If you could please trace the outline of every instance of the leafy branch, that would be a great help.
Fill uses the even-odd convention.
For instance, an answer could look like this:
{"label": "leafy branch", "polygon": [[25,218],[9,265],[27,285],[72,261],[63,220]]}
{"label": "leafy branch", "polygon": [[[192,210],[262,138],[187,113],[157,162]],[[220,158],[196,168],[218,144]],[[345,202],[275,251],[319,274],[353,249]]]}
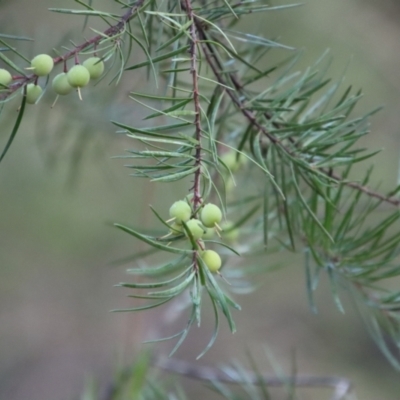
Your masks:
{"label": "leafy branch", "polygon": [[[372,168],[355,181],[352,177],[354,165],[365,161],[377,154],[356,147],[358,140],[369,133],[369,119],[377,110],[359,117],[354,115],[354,109],[360,98],[360,92],[353,93],[350,87],[340,94],[341,81],[332,84],[327,80],[324,56],[304,72],[294,71],[299,54],[273,65],[268,53],[275,48],[289,49],[280,43],[236,29],[237,22],[256,12],[269,12],[290,6],[272,7],[261,1],[231,2],[224,0],[209,2],[139,0],[132,4],[120,4],[128,10],[120,16],[95,10],[79,1],[87,10],[52,10],[73,15],[95,16],[111,25],[108,29],[53,60],[56,65],[77,56],[84,50],[104,50],[103,59],[119,56],[122,64],[116,78],[145,68],[150,81],[152,70],[156,84],[145,92],[131,91],[129,98],[149,114],[134,126],[117,121],[112,122],[136,144],[119,158],[126,160],[132,176],[160,184],[184,183],[189,188],[184,198],[177,199],[170,207],[169,218],[155,208],[151,209],[160,227],[148,232],[120,223],[114,226],[152,248],[130,258],[131,263],[139,259],[146,265],[127,270],[136,279],[117,285],[130,290],[129,297],[148,301],[145,305],[115,311],[139,311],[151,309],[179,299],[189,308],[187,324],[175,334],[152,341],[177,340],[170,356],[180,347],[194,325],[200,326],[206,296],[214,317],[214,332],[199,358],[214,345],[219,331],[221,312],[233,334],[236,328],[232,313],[241,308],[230,295],[256,289],[251,276],[270,270],[265,265],[243,266],[243,259],[249,255],[300,250],[304,255],[304,269],[310,309],[318,311],[313,296],[323,272],[328,277],[334,302],[340,311],[345,312],[339,294],[343,288],[353,294],[369,330],[383,352],[395,367],[400,369],[398,354],[400,347],[399,291],[386,289],[386,279],[399,277],[400,234],[396,228],[400,217],[399,185],[386,195],[370,187]],[[7,101],[18,89],[38,80],[37,74],[20,75],[0,92],[0,100]],[[348,381],[330,379],[314,381],[295,377],[290,382],[297,385],[326,385],[348,391]],[[26,100],[24,95],[17,120],[5,150],[9,148],[21,122]],[[139,46],[146,58],[128,66],[133,45]],[[375,214],[386,202],[396,208],[376,222]],[[151,258],[157,251],[164,254],[161,264],[154,266]],[[204,370],[196,368],[192,373],[201,377]],[[16,65],[7,58],[1,57],[10,67]],[[213,370],[217,380],[225,379]],[[138,16],[136,25],[128,23]],[[395,346],[394,352],[388,343],[389,339]],[[125,41],[127,49],[120,45]]]}

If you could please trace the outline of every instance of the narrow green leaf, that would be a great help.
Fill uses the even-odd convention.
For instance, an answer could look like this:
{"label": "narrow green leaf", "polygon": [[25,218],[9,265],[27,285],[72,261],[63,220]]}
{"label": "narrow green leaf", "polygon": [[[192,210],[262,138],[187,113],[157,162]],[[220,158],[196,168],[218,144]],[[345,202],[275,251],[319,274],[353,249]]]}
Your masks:
{"label": "narrow green leaf", "polygon": [[18,115],[13,128],[10,136],[5,146],[1,155],[0,156],[0,162],[2,161],[10,147],[18,131],[20,124],[22,120],[25,108],[26,100],[25,92],[20,106]]}
{"label": "narrow green leaf", "polygon": [[154,238],[141,234],[138,232],[130,228],[120,224],[114,222],[114,226],[124,231],[155,248],[169,252],[179,254],[191,254],[192,250],[181,249],[169,246],[166,246],[158,242]]}
{"label": "narrow green leaf", "polygon": [[[189,48],[189,46],[187,45],[180,48],[170,52],[151,59],[151,63],[155,64],[159,62],[170,58],[178,54],[186,52]],[[125,68],[125,70],[132,70],[146,66],[150,64],[150,61],[144,61],[146,62],[139,63],[134,65],[130,67]]]}

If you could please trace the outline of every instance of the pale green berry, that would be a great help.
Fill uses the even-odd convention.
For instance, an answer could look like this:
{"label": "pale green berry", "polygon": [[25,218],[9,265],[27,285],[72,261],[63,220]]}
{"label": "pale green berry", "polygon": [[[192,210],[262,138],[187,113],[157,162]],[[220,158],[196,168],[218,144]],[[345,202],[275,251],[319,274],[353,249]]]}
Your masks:
{"label": "pale green berry", "polygon": [[54,66],[54,63],[53,58],[46,54],[40,54],[33,58],[31,62],[31,66],[33,71],[35,75],[40,76],[47,76],[52,70]]}
{"label": "pale green berry", "polygon": [[236,187],[236,185],[234,179],[230,176],[228,176],[225,181],[225,189],[226,193],[229,193],[233,191]]}
{"label": "pale green berry", "polygon": [[43,91],[41,87],[38,85],[33,84],[35,83],[31,83],[26,86],[26,103],[31,104],[35,104],[41,95]]}
{"label": "pale green berry", "polygon": [[235,224],[231,221],[226,221],[221,225],[222,233],[222,237],[228,241],[231,242],[235,242],[238,238],[240,233],[238,228],[234,227]]}
{"label": "pale green berry", "polygon": [[201,222],[197,219],[192,219],[187,222],[187,226],[192,235],[194,240],[197,240],[202,238],[205,232],[205,230],[202,226]]}
{"label": "pale green berry", "polygon": [[67,76],[68,83],[73,87],[76,88],[80,88],[85,86],[89,83],[90,79],[90,74],[88,70],[82,65],[75,65],[68,71]]}
{"label": "pale green berry", "polygon": [[67,74],[63,72],[55,76],[52,82],[52,87],[55,92],[59,95],[66,95],[70,93],[73,89],[73,87],[69,84],[67,76]]}
{"label": "pale green berry", "polygon": [[211,203],[207,203],[201,211],[201,220],[205,227],[213,227],[221,221],[222,217],[222,213],[219,207]]}
{"label": "pale green berry", "polygon": [[97,79],[103,74],[104,70],[104,62],[98,57],[91,57],[89,58],[83,62],[83,66],[87,68],[89,72],[91,80],[92,79]]}
{"label": "pale green berry", "polygon": [[204,235],[203,234],[203,238],[204,240],[211,239],[213,238],[215,233],[215,229],[213,228],[206,228],[206,231]]}
{"label": "pale green berry", "polygon": [[176,223],[181,224],[183,220],[184,223],[185,222],[189,221],[192,212],[191,208],[187,202],[183,200],[180,200],[173,203],[169,210],[169,214],[171,218],[174,218]]}
{"label": "pale green berry", "polygon": [[1,86],[1,85],[6,86],[8,86],[12,81],[12,76],[9,71],[8,71],[5,69],[0,69],[0,88]]}
{"label": "pale green berry", "polygon": [[235,151],[229,151],[222,156],[221,159],[230,170],[233,173],[239,170],[240,168],[241,167],[245,165],[247,160],[243,155],[239,154]]}
{"label": "pale green berry", "polygon": [[170,225],[170,230],[171,234],[175,235],[179,235],[183,233],[183,226],[175,222]]}
{"label": "pale green berry", "polygon": [[210,272],[214,273],[218,271],[221,267],[222,263],[221,259],[218,253],[212,250],[205,250],[205,251],[201,253],[201,257],[204,262],[210,271]]}

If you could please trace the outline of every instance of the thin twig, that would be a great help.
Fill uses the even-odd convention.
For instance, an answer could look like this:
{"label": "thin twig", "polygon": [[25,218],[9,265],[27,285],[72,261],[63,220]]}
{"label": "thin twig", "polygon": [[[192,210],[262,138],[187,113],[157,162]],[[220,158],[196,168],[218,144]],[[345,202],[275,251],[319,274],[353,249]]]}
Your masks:
{"label": "thin twig", "polygon": [[271,387],[281,387],[289,384],[297,387],[308,388],[332,388],[334,392],[331,400],[340,400],[350,393],[352,386],[351,382],[346,378],[331,376],[320,376],[322,377],[298,375],[294,378],[289,376],[282,378],[265,375],[260,376],[250,371],[243,374],[231,367],[227,368],[219,369],[212,367],[202,366],[184,361],[171,358],[158,358],[155,363],[156,366],[169,372],[189,377],[195,379],[209,381],[215,381],[236,384],[245,383],[258,384],[264,384]]}
{"label": "thin twig", "polygon": [[[201,202],[201,159],[202,155],[201,136],[201,112],[198,82],[199,79],[197,67],[198,60],[197,53],[197,49],[198,41],[196,27],[194,20],[194,16],[192,7],[191,0],[184,0],[181,5],[186,12],[188,19],[192,22],[189,28],[189,32],[191,40],[189,51],[191,67],[190,69],[192,76],[192,87],[195,116],[194,122],[195,128],[195,138],[197,142],[195,153],[195,162],[194,164],[197,168],[194,174],[193,195],[193,206],[194,210],[198,210]],[[198,270],[198,264],[197,253],[193,251],[193,264],[195,269]]]}
{"label": "thin twig", "polygon": [[191,0],[184,0],[183,8],[186,12],[188,18],[192,23],[189,28],[191,40],[189,52],[190,56],[191,68],[190,70],[192,75],[193,99],[195,115],[194,126],[195,124],[195,139],[199,142],[196,146],[195,159],[195,164],[198,168],[195,173],[193,190],[194,194],[193,202],[194,204],[194,209],[197,209],[201,200],[200,188],[201,168],[200,170],[201,162],[201,154],[202,150],[201,143],[201,111],[199,95],[197,61],[197,47],[198,41],[196,29],[196,25],[194,21],[194,16],[191,3]]}

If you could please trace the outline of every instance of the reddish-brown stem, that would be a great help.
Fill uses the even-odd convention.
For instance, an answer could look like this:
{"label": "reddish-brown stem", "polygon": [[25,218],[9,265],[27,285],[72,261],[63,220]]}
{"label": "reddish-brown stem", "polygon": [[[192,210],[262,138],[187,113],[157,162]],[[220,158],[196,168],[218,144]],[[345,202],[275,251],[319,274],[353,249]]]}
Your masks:
{"label": "reddish-brown stem", "polygon": [[[193,207],[195,211],[199,208],[201,201],[201,159],[202,155],[201,136],[201,111],[199,95],[197,61],[197,43],[198,45],[197,31],[195,23],[195,18],[192,7],[191,0],[184,0],[181,5],[186,12],[188,18],[192,23],[189,28],[189,32],[191,40],[189,51],[191,63],[190,71],[192,75],[192,81],[193,99],[195,115],[194,125],[195,127],[195,138],[198,143],[195,149],[195,165],[197,168],[194,174],[193,195]],[[194,268],[198,269],[197,253],[196,250],[193,254],[193,260]]]}
{"label": "reddish-brown stem", "polygon": [[192,23],[189,29],[191,40],[189,51],[191,62],[191,67],[193,95],[193,99],[195,115],[194,126],[195,124],[195,138],[198,142],[195,153],[195,164],[198,168],[195,173],[194,178],[193,195],[193,205],[195,210],[197,209],[201,201],[200,185],[201,173],[201,158],[202,154],[201,141],[201,110],[199,96],[197,61],[197,42],[198,42],[195,22],[191,2],[191,0],[185,0],[183,6],[187,14],[188,18]]}
{"label": "reddish-brown stem", "polygon": [[[274,144],[279,146],[283,151],[292,157],[296,157],[293,151],[286,146],[278,139],[264,126],[258,121],[255,115],[252,111],[247,109],[240,99],[237,96],[235,91],[225,89],[226,92],[238,109],[239,109],[246,119]],[[375,191],[370,188],[359,183],[345,180],[339,175],[330,171],[320,168],[319,171],[340,183],[364,193],[368,196],[373,197],[383,202],[399,207],[400,205],[400,198],[393,196],[388,196]],[[219,83],[226,86],[228,85],[221,72],[223,68],[215,54],[214,50],[207,40],[201,21],[195,19],[195,23],[199,33],[199,36],[202,42],[202,48],[207,61]],[[240,81],[233,73],[229,73],[229,78],[236,90],[241,91],[243,87]],[[271,118],[266,115],[269,120]]]}
{"label": "reddish-brown stem", "polygon": [[[61,56],[53,58],[54,66],[71,58],[74,57],[82,51],[92,45],[96,45],[104,39],[104,35],[111,37],[121,32],[124,28],[126,24],[129,20],[133,18],[137,11],[143,4],[145,0],[137,0],[135,4],[130,7],[127,12],[123,15],[118,23],[112,26],[107,29],[101,34],[95,36],[87,40],[77,47]],[[38,77],[34,74],[31,74],[24,77],[18,78],[22,80],[14,83],[9,86],[8,91],[0,95],[0,101],[8,98],[11,94],[15,92],[20,88],[35,80]]]}

